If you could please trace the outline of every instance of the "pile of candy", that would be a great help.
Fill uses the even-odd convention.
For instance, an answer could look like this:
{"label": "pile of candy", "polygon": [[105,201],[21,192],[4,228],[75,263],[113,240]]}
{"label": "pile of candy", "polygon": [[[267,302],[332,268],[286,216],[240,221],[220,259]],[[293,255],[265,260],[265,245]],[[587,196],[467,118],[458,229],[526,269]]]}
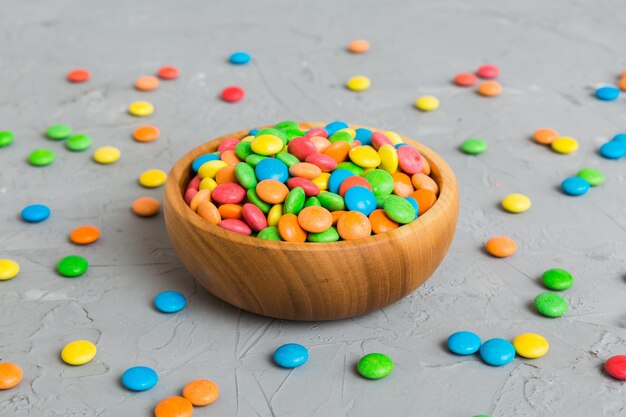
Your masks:
{"label": "pile of candy", "polygon": [[190,208],[207,221],[231,231],[264,239],[292,242],[328,242],[357,239],[389,231],[413,221],[430,209],[437,199],[440,187],[430,176],[430,164],[414,147],[404,142],[400,136],[392,132],[378,132],[363,128],[352,129],[345,122],[337,121],[303,131],[297,122],[284,121],[271,128],[254,129],[243,139],[230,138],[222,141],[216,152],[199,156],[193,161],[191,169],[198,174],[188,183],[184,197]]}

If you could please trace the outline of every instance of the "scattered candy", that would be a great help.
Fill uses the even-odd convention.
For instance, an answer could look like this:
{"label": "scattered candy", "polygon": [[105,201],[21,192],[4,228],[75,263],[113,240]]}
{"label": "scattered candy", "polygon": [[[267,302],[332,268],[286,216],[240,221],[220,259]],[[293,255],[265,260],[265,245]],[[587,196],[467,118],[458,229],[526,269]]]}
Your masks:
{"label": "scattered candy", "polygon": [[128,111],[131,115],[138,117],[145,117],[153,114],[154,110],[154,106],[150,102],[144,101],[137,101],[130,104]]}
{"label": "scattered candy", "polygon": [[111,146],[106,146],[96,149],[93,155],[93,159],[97,162],[101,164],[110,164],[114,163],[120,159],[121,154],[118,148]]}
{"label": "scattered candy", "polygon": [[463,87],[469,87],[475,85],[478,80],[476,76],[473,74],[465,72],[464,72],[457,74],[453,80],[456,85]]}
{"label": "scattered candy", "polygon": [[513,341],[513,345],[517,354],[523,357],[532,359],[544,356],[549,351],[549,343],[544,337],[538,334],[530,333],[526,333],[517,336]]}
{"label": "scattered candy", "polygon": [[18,385],[21,381],[23,377],[23,372],[20,366],[14,363],[10,362],[0,362],[0,390],[5,390],[10,389]]}
{"label": "scattered candy", "polygon": [[14,134],[10,131],[5,131],[7,130],[3,131],[0,131],[0,148],[3,147],[10,145],[14,140]]}
{"label": "scattered candy", "polygon": [[37,223],[46,220],[50,216],[51,212],[47,206],[38,204],[26,206],[21,212],[21,216],[24,221],[32,223]]}
{"label": "scattered candy", "polygon": [[368,379],[376,380],[384,378],[392,372],[394,367],[393,361],[387,356],[381,353],[371,353],[362,357],[358,363],[357,368],[359,373],[364,377]]}
{"label": "scattered candy", "polygon": [[516,242],[512,239],[508,237],[504,236],[497,236],[488,240],[485,246],[487,252],[493,256],[501,258],[512,256],[516,252],[517,248]]}
{"label": "scattered candy", "polygon": [[561,184],[561,187],[564,193],[571,196],[579,196],[585,194],[589,190],[590,186],[589,182],[582,178],[577,176],[566,178]]}
{"label": "scattered candy", "polygon": [[364,53],[368,51],[370,46],[369,42],[367,40],[361,39],[358,39],[354,40],[349,43],[347,48],[349,52],[354,53]]}
{"label": "scattered candy", "polygon": [[131,208],[134,213],[141,217],[151,217],[156,215],[159,213],[161,205],[159,201],[152,197],[140,197],[134,201]]}
{"label": "scattered candy", "polygon": [[91,137],[85,134],[77,134],[69,137],[65,143],[66,147],[71,151],[78,152],[86,150],[91,146],[92,142]]}
{"label": "scattered candy", "polygon": [[531,206],[531,200],[525,195],[517,193],[513,193],[508,195],[503,199],[501,203],[504,210],[511,213],[521,213],[527,211]]}
{"label": "scattered candy", "polygon": [[136,366],[128,369],[122,374],[121,381],[123,386],[129,390],[139,392],[148,390],[154,387],[158,381],[158,374],[151,368],[143,366]]}
{"label": "scattered candy", "polygon": [[96,347],[92,342],[85,340],[77,340],[67,344],[62,350],[61,357],[64,362],[70,365],[78,366],[83,365],[91,361],[95,356],[97,351]]}
{"label": "scattered candy", "polygon": [[71,242],[80,245],[87,245],[92,243],[98,240],[100,236],[100,231],[97,227],[89,225],[85,225],[76,228],[71,232],[70,237]]}
{"label": "scattered candy", "polygon": [[177,312],[181,310],[185,307],[187,301],[184,295],[178,292],[174,291],[165,291],[160,293],[155,297],[154,302],[155,307],[161,312],[166,313],[172,313]]}
{"label": "scattered candy", "polygon": [[436,110],[440,104],[439,99],[433,96],[428,95],[420,97],[416,100],[415,105],[418,109],[425,112],[432,111]]}
{"label": "scattered candy", "polygon": [[619,97],[620,93],[620,89],[616,87],[612,86],[603,86],[595,90],[595,95],[599,100],[606,101],[614,101]]}
{"label": "scattered candy", "polygon": [[612,140],[602,145],[599,150],[600,155],[608,159],[620,159],[626,155],[626,141]]}
{"label": "scattered candy", "polygon": [[309,355],[308,350],[302,345],[293,343],[289,343],[281,346],[275,350],[273,357],[276,364],[284,368],[290,369],[301,366],[308,361]]}
{"label": "scattered candy", "polygon": [[157,127],[149,125],[144,125],[135,129],[133,133],[133,137],[136,141],[141,142],[150,142],[154,141],[160,137],[160,131]]}
{"label": "scattered candy", "polygon": [[608,374],[614,378],[624,381],[626,381],[626,355],[617,355],[608,359],[605,364],[604,368]]}
{"label": "scattered candy", "polygon": [[499,74],[499,70],[497,66],[491,64],[487,64],[477,68],[479,69],[475,72],[480,78],[487,79],[492,79],[497,78]]}
{"label": "scattered candy", "polygon": [[154,410],[155,417],[191,417],[193,412],[193,407],[191,403],[186,399],[182,397],[178,396],[171,396],[160,401],[157,405]]}
{"label": "scattered candy", "polygon": [[570,137],[559,137],[551,142],[551,146],[554,151],[558,153],[565,154],[569,154],[574,152],[578,150],[579,146],[578,142],[574,139]]}
{"label": "scattered candy", "polygon": [[20,268],[18,263],[12,260],[8,259],[0,259],[0,281],[3,281],[11,279],[18,275]]}
{"label": "scattered candy", "polygon": [[352,77],[347,81],[346,86],[350,90],[358,92],[364,91],[369,89],[371,85],[371,80],[367,77],[362,75],[358,75]]}
{"label": "scattered candy", "polygon": [[137,90],[144,91],[152,91],[159,87],[159,81],[157,77],[151,76],[140,76],[135,82],[135,86]]}
{"label": "scattered candy", "polygon": [[48,149],[36,149],[31,152],[28,158],[28,162],[32,165],[41,167],[42,166],[47,166],[53,163],[55,159],[55,155],[54,152]]}
{"label": "scattered candy", "polygon": [[492,366],[504,366],[513,360],[516,352],[514,346],[507,340],[499,338],[494,338],[483,343],[479,350],[481,359],[486,363]]}
{"label": "scattered candy", "polygon": [[569,288],[573,285],[573,277],[568,271],[561,269],[556,268],[554,269],[550,269],[544,272],[542,276],[542,283],[549,289],[557,291],[561,291],[565,290]]}
{"label": "scattered candy", "polygon": [[46,136],[51,139],[56,140],[60,140],[68,138],[72,133],[72,129],[70,126],[63,124],[56,124],[48,127],[46,131]]}
{"label": "scattered candy", "polygon": [[481,95],[487,97],[494,97],[499,95],[502,91],[502,86],[498,82],[494,81],[485,81],[479,84],[477,88],[477,92]]}
{"label": "scattered candy", "polygon": [[224,88],[221,94],[222,99],[227,102],[237,102],[243,99],[245,94],[244,90],[240,87],[236,86],[231,86]]}
{"label": "scattered candy", "polygon": [[250,61],[251,57],[248,53],[244,52],[235,52],[229,57],[229,61],[233,64],[240,65],[248,63]]}
{"label": "scattered candy", "polygon": [[548,145],[552,143],[556,139],[560,136],[556,130],[548,128],[541,128],[534,132],[533,138],[537,143],[542,144]]}
{"label": "scattered candy", "polygon": [[582,168],[576,175],[581,178],[588,182],[590,186],[594,187],[603,184],[605,181],[605,177],[602,172],[597,169],[593,168]]}
{"label": "scattered candy", "polygon": [[569,305],[566,299],[560,295],[555,293],[545,292],[536,297],[534,301],[535,306],[538,312],[547,317],[555,318],[560,317],[566,313],[569,307]]}
{"label": "scattered candy", "polygon": [[145,171],[140,175],[139,180],[140,185],[147,188],[154,188],[159,187],[165,183],[167,175],[164,171],[155,169]]}
{"label": "scattered candy", "polygon": [[466,140],[462,143],[460,147],[461,151],[467,154],[473,155],[477,155],[483,153],[487,150],[487,144],[484,140],[476,138],[471,138]]}
{"label": "scattered candy", "polygon": [[165,66],[159,69],[157,74],[159,78],[167,80],[172,80],[178,78],[179,74],[179,70],[177,67],[171,66]]}
{"label": "scattered candy", "polygon": [[80,83],[88,81],[90,78],[90,72],[86,69],[78,68],[80,69],[75,69],[68,72],[67,76],[67,80],[73,83]]}
{"label": "scattered candy", "polygon": [[454,333],[448,337],[447,342],[447,346],[450,351],[458,355],[471,355],[479,350],[482,342],[479,336],[474,333],[467,331],[460,331]]}
{"label": "scattered candy", "polygon": [[194,406],[206,406],[216,401],[220,394],[219,386],[213,381],[205,379],[200,379],[188,382],[183,389],[183,397],[189,401]]}
{"label": "scattered candy", "polygon": [[81,276],[87,271],[88,267],[88,261],[83,257],[76,255],[71,255],[63,258],[58,262],[57,266],[57,270],[60,275],[71,278]]}

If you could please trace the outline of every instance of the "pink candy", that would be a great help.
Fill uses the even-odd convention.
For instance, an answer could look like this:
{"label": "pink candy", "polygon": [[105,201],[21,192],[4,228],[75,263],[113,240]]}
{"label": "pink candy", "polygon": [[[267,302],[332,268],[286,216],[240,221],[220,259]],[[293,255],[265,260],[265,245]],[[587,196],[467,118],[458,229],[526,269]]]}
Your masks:
{"label": "pink candy", "polygon": [[220,144],[217,149],[220,153],[220,154],[225,151],[231,150],[235,150],[236,145],[239,143],[239,140],[235,138],[229,138],[220,143]]}
{"label": "pink candy", "polygon": [[306,133],[305,138],[311,138],[317,136],[325,138],[328,138],[328,133],[325,128],[320,127],[311,129]]}
{"label": "pink candy", "polygon": [[234,183],[223,183],[216,186],[213,190],[211,194],[212,199],[221,204],[237,204],[243,201],[246,195],[246,190],[238,184]]}
{"label": "pink candy", "polygon": [[423,158],[416,149],[411,146],[402,146],[397,149],[398,159],[398,163],[401,169],[406,173],[411,175],[421,172],[423,167]]}
{"label": "pink candy", "polygon": [[297,157],[301,161],[305,161],[306,157],[317,152],[315,145],[307,138],[303,137],[296,137],[289,142],[288,147],[288,152]]}
{"label": "pink candy", "polygon": [[223,228],[227,230],[231,231],[245,235],[249,235],[252,233],[252,229],[244,222],[238,219],[225,219],[218,224]]}
{"label": "pink candy", "polygon": [[300,187],[304,190],[306,197],[317,196],[320,192],[319,188],[310,180],[305,178],[299,177],[291,177],[287,182],[287,186],[291,189],[298,187]]}
{"label": "pink candy", "polygon": [[317,166],[324,172],[329,172],[333,170],[338,166],[336,160],[329,156],[324,154],[319,154],[315,153],[317,154],[312,154],[306,157],[305,161],[309,163],[313,164]]}
{"label": "pink candy", "polygon": [[372,144],[373,147],[378,150],[381,146],[385,144],[389,144],[393,146],[393,144],[389,138],[385,135],[379,132],[373,132],[371,136],[371,140]]}
{"label": "pink candy", "polygon": [[243,218],[252,230],[259,232],[260,231],[267,227],[267,221],[265,216],[261,210],[255,205],[250,203],[243,204],[242,212]]}
{"label": "pink candy", "polygon": [[187,204],[190,205],[191,201],[196,194],[198,193],[198,189],[188,187],[185,192],[184,199]]}
{"label": "pink candy", "polygon": [[499,73],[499,69],[495,65],[487,64],[478,68],[477,72],[476,72],[478,76],[484,79],[493,79],[498,77]]}

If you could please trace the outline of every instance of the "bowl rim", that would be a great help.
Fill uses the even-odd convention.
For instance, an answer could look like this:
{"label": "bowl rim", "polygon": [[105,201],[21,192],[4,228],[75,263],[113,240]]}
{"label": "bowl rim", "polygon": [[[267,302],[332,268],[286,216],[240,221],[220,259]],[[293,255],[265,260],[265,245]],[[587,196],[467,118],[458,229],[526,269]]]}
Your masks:
{"label": "bowl rim", "polygon": [[[424,228],[429,229],[429,225],[436,223],[438,218],[448,212],[452,204],[458,205],[458,193],[456,177],[451,168],[443,158],[433,150],[427,146],[410,138],[400,135],[403,141],[412,145],[427,159],[432,171],[436,169],[438,179],[433,178],[439,187],[439,195],[435,203],[426,213],[410,223],[406,224],[387,232],[352,240],[341,240],[333,242],[290,242],[261,239],[227,230],[217,225],[210,224],[190,208],[184,200],[184,192],[186,185],[181,183],[183,175],[191,170],[191,164],[198,156],[212,152],[206,148],[216,148],[223,141],[230,138],[242,139],[247,136],[251,129],[246,129],[224,135],[206,142],[192,149],[175,162],[167,176],[164,194],[164,198],[168,204],[164,204],[164,213],[167,218],[171,208],[178,217],[186,219],[196,228],[216,238],[223,239],[245,246],[262,246],[268,249],[276,249],[286,251],[326,251],[350,247],[358,244],[364,247],[375,246],[408,236],[417,228]],[[329,123],[313,122],[298,122],[299,127],[308,129],[325,126]],[[351,129],[365,128],[375,132],[385,133],[386,130],[362,125],[348,124]],[[253,129],[271,128],[273,126],[261,126]]]}

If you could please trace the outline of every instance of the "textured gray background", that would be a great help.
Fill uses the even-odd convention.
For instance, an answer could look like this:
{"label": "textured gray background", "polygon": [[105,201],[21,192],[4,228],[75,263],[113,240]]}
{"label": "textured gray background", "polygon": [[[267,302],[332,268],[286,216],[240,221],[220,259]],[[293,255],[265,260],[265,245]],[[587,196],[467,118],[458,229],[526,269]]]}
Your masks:
{"label": "textured gray background", "polygon": [[[604,375],[600,366],[612,354],[626,354],[626,211],[625,162],[600,159],[595,150],[609,137],[626,128],[626,101],[603,103],[590,97],[594,84],[613,81],[626,66],[626,13],[621,0],[567,1],[317,1],[313,2],[265,1],[0,1],[0,128],[16,131],[16,143],[0,151],[0,257],[17,259],[23,270],[17,278],[0,284],[0,359],[21,363],[26,375],[20,387],[0,393],[0,416],[149,416],[159,399],[179,393],[186,380],[205,377],[215,380],[223,390],[219,401],[194,416],[422,416],[461,417],[484,413],[494,416],[626,416],[626,385]],[[443,264],[424,286],[402,301],[370,315],[340,322],[296,323],[257,317],[226,305],[195,285],[172,251],[161,218],[138,219],[128,209],[136,196],[161,196],[162,190],[143,190],[136,182],[143,169],[168,169],[184,152],[217,135],[282,120],[342,120],[386,128],[421,140],[442,154],[455,170],[460,183],[461,209],[456,238]],[[550,354],[538,360],[516,359],[504,368],[491,368],[474,357],[453,357],[442,345],[451,331],[473,329],[485,339],[538,331],[551,342]],[[563,267],[574,273],[576,285],[564,294],[572,304],[567,316],[553,321],[539,316],[528,305],[542,289],[536,279],[550,267]],[[108,167],[93,163],[90,152],[72,153],[41,135],[49,124],[63,122],[93,137],[95,146],[114,145],[122,150],[122,160]],[[485,62],[499,65],[504,94],[487,100],[449,83],[456,72],[473,70]],[[561,180],[585,166],[599,167],[607,176],[606,184],[579,198],[565,197],[557,188]],[[384,381],[370,382],[357,377],[354,368],[362,353],[381,351],[395,359],[396,371]],[[274,348],[289,341],[310,346],[311,358],[307,365],[292,372],[275,368],[269,360]],[[549,126],[580,140],[580,151],[567,157],[530,141],[533,130]],[[150,365],[160,373],[159,385],[146,393],[129,393],[118,381],[127,366]],[[97,342],[98,356],[85,367],[69,367],[59,360],[61,346],[80,337]],[[153,73],[163,64],[179,65],[182,77],[147,94],[131,88],[136,76]],[[160,315],[151,305],[155,293],[172,288],[188,295],[188,308],[176,315]],[[74,280],[58,277],[53,268],[60,257],[74,253],[86,256],[92,265],[87,275]],[[483,254],[483,241],[501,233],[518,240],[518,254],[503,261]],[[94,224],[102,229],[102,240],[87,248],[68,243],[67,234],[80,224]],[[497,207],[502,196],[519,191],[532,197],[533,209],[522,215],[509,215]],[[22,206],[40,201],[52,207],[52,217],[32,226],[17,219]],[[57,161],[47,168],[32,168],[24,160],[35,147],[49,147],[57,153]],[[163,130],[159,141],[144,145],[130,139],[133,128],[148,121]],[[473,134],[485,139],[491,148],[478,158],[460,154],[457,144]],[[157,111],[148,119],[134,119],[125,113],[129,102],[150,99]],[[372,90],[357,95],[343,88],[346,78],[361,73],[372,77]],[[435,94],[443,102],[438,112],[422,114],[411,106],[420,94]],[[217,98],[223,86],[241,84],[248,94],[243,102],[228,105]],[[92,70],[92,81],[72,86],[63,80],[67,70],[82,66]],[[360,37],[371,40],[371,52],[356,56],[344,52],[348,41]],[[225,62],[230,52],[242,49],[254,55],[250,66],[233,66]]]}

